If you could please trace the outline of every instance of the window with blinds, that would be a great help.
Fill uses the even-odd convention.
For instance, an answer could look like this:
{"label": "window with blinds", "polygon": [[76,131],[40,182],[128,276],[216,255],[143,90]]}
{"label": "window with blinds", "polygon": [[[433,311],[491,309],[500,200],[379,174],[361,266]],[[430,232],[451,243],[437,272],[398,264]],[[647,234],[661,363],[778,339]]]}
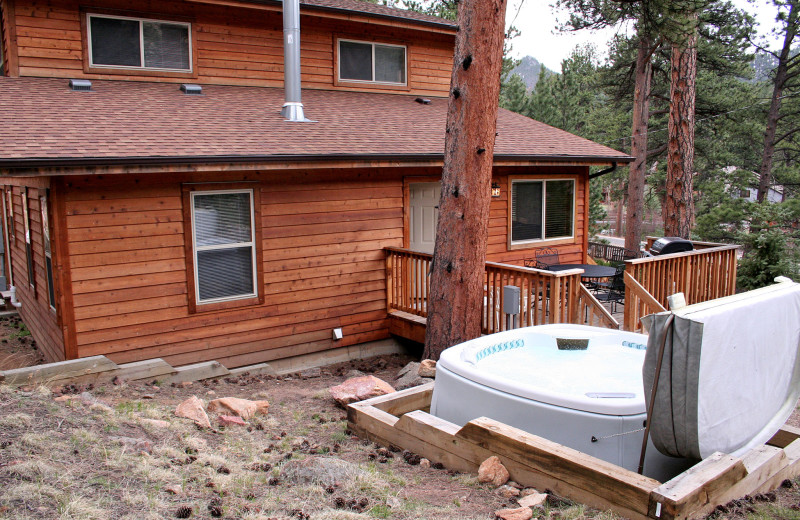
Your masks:
{"label": "window with blinds", "polygon": [[192,68],[191,61],[191,25],[187,23],[169,22],[124,17],[88,14],[89,61],[91,66],[123,68],[133,68],[190,72]]}
{"label": "window with blinds", "polygon": [[402,46],[345,40],[339,40],[338,62],[339,66],[339,80],[382,83],[406,85],[406,48]]}
{"label": "window with blinds", "polygon": [[515,243],[572,237],[574,232],[574,214],[575,180],[513,180],[511,194],[511,242]]}
{"label": "window with blinds", "polygon": [[192,231],[193,235],[196,304],[213,303],[253,297],[257,296],[256,279],[256,252],[252,190],[199,191],[191,194]]}

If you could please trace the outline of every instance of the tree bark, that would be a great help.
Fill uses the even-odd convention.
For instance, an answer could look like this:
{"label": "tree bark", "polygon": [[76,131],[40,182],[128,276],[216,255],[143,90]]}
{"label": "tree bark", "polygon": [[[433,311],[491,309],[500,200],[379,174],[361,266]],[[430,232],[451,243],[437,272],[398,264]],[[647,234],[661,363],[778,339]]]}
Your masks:
{"label": "tree bark", "polygon": [[644,196],[647,150],[647,138],[649,114],[649,98],[652,74],[651,49],[652,43],[648,37],[640,35],[636,62],[633,110],[631,153],[635,160],[630,164],[627,197],[625,248],[635,251],[639,251],[642,232],[642,225],[644,214]]}
{"label": "tree bark", "polygon": [[768,199],[767,194],[771,184],[773,159],[775,150],[776,132],[779,119],[783,93],[789,70],[789,63],[792,43],[797,35],[798,23],[797,0],[793,0],[789,2],[790,9],[786,22],[786,29],[784,41],[773,81],[773,91],[767,116],[767,120],[764,137],[764,144],[761,164],[759,170],[759,184],[757,194],[757,201],[761,203]]}
{"label": "tree bark", "polygon": [[676,236],[688,239],[693,225],[694,215],[692,180],[693,175],[695,108],[695,88],[697,53],[697,33],[695,29],[682,44],[672,44],[671,65],[670,111],[668,129],[666,197],[663,209],[664,230],[665,236]]}
{"label": "tree bark", "polygon": [[437,359],[443,350],[453,345],[481,336],[481,315],[484,299],[484,275],[491,190],[491,181],[502,62],[506,0],[463,0],[458,7],[458,27],[447,119],[440,209],[431,274],[424,358]]}

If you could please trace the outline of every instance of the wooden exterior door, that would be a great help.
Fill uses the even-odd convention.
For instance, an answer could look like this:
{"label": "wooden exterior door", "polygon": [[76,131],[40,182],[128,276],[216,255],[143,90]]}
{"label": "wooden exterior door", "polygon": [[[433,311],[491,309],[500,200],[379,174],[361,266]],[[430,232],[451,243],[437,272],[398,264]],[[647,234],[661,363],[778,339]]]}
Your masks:
{"label": "wooden exterior door", "polygon": [[429,182],[425,183],[409,183],[409,201],[410,209],[409,214],[410,218],[409,223],[409,248],[414,251],[432,254],[434,249],[436,229],[439,213],[438,207],[441,190],[440,182]]}

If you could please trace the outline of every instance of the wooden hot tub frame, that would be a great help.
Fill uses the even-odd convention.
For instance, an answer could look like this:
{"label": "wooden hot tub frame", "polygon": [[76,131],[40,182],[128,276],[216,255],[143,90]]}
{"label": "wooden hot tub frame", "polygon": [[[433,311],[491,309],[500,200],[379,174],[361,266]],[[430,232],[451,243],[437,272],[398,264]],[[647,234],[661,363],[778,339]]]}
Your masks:
{"label": "wooden hot tub frame", "polygon": [[384,445],[395,445],[456,470],[475,473],[482,461],[493,455],[498,456],[516,482],[560,495],[602,510],[611,510],[630,519],[674,520],[705,517],[717,507],[738,498],[775,489],[784,481],[800,474],[800,430],[786,425],[765,445],[752,449],[740,458],[717,452],[679,475],[664,483],[485,417],[475,419],[462,427],[428,414],[434,387],[432,383],[348,405],[349,428],[357,434]]}

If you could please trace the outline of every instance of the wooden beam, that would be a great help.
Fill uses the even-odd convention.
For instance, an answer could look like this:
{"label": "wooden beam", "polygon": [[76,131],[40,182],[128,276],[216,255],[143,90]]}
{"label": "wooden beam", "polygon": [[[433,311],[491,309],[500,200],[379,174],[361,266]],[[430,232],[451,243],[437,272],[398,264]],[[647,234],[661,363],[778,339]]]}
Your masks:
{"label": "wooden beam", "polygon": [[4,383],[12,385],[40,384],[69,379],[106,372],[118,369],[118,365],[104,356],[95,356],[87,358],[60,362],[30,367],[8,370],[0,373],[4,378]]}

